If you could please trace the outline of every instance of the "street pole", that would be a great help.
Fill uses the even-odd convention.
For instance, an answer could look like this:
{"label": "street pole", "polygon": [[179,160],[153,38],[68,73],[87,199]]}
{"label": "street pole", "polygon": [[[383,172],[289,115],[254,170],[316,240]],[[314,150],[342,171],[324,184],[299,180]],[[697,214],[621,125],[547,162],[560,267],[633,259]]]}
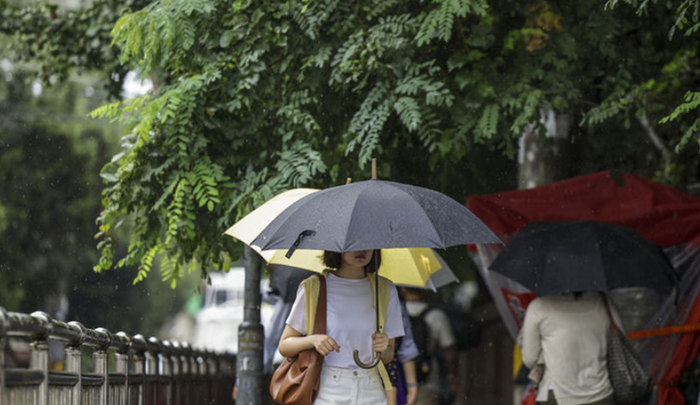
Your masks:
{"label": "street pole", "polygon": [[236,403],[246,405],[261,405],[263,401],[263,357],[264,333],[260,313],[261,301],[260,286],[261,264],[260,255],[249,247],[245,246],[244,258],[245,266],[244,320],[239,327],[237,366],[237,371],[236,375],[238,390]]}

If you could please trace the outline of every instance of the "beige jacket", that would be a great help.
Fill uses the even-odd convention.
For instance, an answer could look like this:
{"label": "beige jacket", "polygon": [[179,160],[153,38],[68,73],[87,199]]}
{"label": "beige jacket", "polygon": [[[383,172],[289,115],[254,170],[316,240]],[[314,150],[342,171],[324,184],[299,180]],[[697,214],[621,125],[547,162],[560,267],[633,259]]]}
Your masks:
{"label": "beige jacket", "polygon": [[[606,357],[607,353],[607,334],[609,322],[605,308],[599,293],[584,293],[580,300],[575,300],[572,294],[541,297],[530,303],[527,310],[522,331],[522,350],[523,362],[528,368],[536,369],[539,364],[544,364],[544,371],[539,386],[537,401],[547,401],[549,390],[553,390],[560,405],[571,405],[594,402],[612,395],[612,388],[608,378]],[[611,307],[614,316],[620,326],[619,318],[613,307]]]}

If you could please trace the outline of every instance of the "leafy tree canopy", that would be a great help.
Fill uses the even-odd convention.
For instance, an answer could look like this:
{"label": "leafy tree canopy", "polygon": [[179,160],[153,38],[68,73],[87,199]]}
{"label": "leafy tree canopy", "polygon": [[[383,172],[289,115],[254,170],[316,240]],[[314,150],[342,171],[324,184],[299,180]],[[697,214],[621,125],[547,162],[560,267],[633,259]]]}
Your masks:
{"label": "leafy tree canopy", "polygon": [[[94,222],[101,209],[101,187],[100,168],[118,149],[119,127],[87,118],[87,113],[105,102],[106,94],[94,87],[95,77],[74,78],[49,88],[43,87],[21,66],[5,62],[0,65],[0,176],[0,265],[0,306],[10,311],[31,312],[42,310],[62,320],[77,320],[90,327],[106,327],[115,332],[121,330],[148,335],[157,333],[167,315],[177,312],[198,281],[192,277],[186,281],[189,287],[173,291],[156,278],[129,289],[136,270],[132,267],[121,271],[98,275],[91,270],[99,256],[94,247]],[[124,229],[114,237],[125,237]]]}
{"label": "leafy tree canopy", "polygon": [[[122,153],[104,167],[103,211],[99,218],[101,256],[97,271],[114,266],[112,232],[128,216],[136,223],[127,253],[116,265],[140,264],[140,279],[146,276],[155,257],[163,256],[165,278],[174,283],[186,269],[224,267],[237,248],[222,232],[239,217],[283,189],[305,185],[322,187],[342,183],[345,177],[362,173],[371,157],[379,157],[382,176],[401,181],[415,174],[416,182],[442,190],[461,200],[470,180],[505,167],[498,156],[515,156],[518,138],[530,125],[541,125],[542,110],[553,110],[571,119],[570,138],[579,148],[587,171],[618,167],[661,172],[664,179],[686,178],[698,159],[682,149],[700,134],[698,82],[698,0],[680,2],[595,0],[570,1],[542,0],[378,0],[361,2],[330,0],[294,0],[271,2],[244,0],[159,0],[146,3],[133,2],[112,27],[112,49],[103,41],[117,1],[103,0],[80,12],[104,22],[96,31],[99,54],[97,62],[102,70],[134,69],[158,83],[154,93],[99,107],[92,115],[120,121],[127,127]],[[28,58],[66,45],[47,36],[53,15],[38,20],[37,27],[13,25],[6,16],[43,15],[41,9],[6,9],[0,30],[37,40]],[[73,49],[63,65],[90,66],[80,58],[87,49]],[[116,48],[120,51],[118,66],[109,57]]]}

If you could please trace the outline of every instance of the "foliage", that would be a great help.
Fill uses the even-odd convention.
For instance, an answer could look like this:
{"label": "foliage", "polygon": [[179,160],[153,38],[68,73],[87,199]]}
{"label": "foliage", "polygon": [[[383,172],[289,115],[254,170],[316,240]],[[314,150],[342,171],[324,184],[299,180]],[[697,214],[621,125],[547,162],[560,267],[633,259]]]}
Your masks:
{"label": "foliage", "polygon": [[[651,118],[656,121],[667,143],[674,147],[678,155],[693,138],[700,144],[700,121],[697,117],[700,96],[691,90],[698,79],[697,40],[700,27],[700,0],[687,0],[677,3],[652,0],[609,0],[605,6],[614,11],[618,5],[622,7],[630,6],[641,20],[656,28],[650,32],[623,26],[634,41],[627,54],[635,53],[637,57],[622,65],[613,80],[601,83],[605,96],[600,104],[589,111],[582,123],[595,124],[611,119],[617,120],[624,128],[630,128],[633,121]],[[678,168],[678,164],[667,163],[667,170]],[[661,178],[663,182],[670,178]]]}
{"label": "foliage", "polygon": [[[378,0],[359,2],[331,0],[260,2],[245,0],[157,0],[126,10],[112,27],[112,44],[124,66],[158,79],[156,92],[139,98],[118,101],[95,110],[92,115],[118,121],[127,127],[122,152],[104,167],[103,213],[99,216],[101,257],[97,271],[116,266],[139,265],[139,280],[149,275],[153,259],[166,258],[164,278],[172,283],[190,270],[224,269],[241,248],[221,233],[238,218],[284,188],[303,186],[327,187],[362,172],[372,156],[380,159],[380,175],[439,189],[463,200],[466,194],[512,186],[513,163],[504,163],[501,154],[514,158],[518,140],[528,126],[539,125],[542,109],[551,109],[572,119],[570,138],[587,171],[623,168],[652,173],[668,162],[663,146],[681,145],[697,137],[696,107],[692,84],[697,82],[697,0],[686,0],[678,7],[669,2],[588,0],[584,1]],[[112,234],[124,218],[134,219],[127,256],[115,260]],[[697,166],[697,157],[678,154],[677,168]],[[91,11],[105,6],[106,2],[97,2]],[[652,143],[651,133],[661,142]]]}
{"label": "foliage", "polygon": [[[119,127],[88,119],[86,112],[103,103],[107,96],[106,92],[93,89],[94,78],[81,77],[82,82],[71,81],[33,92],[37,85],[28,72],[16,65],[7,70],[0,68],[0,179],[0,248],[0,305],[9,311],[31,312],[42,310],[54,317],[79,321],[90,327],[106,327],[113,331],[124,330],[131,333],[155,334],[167,315],[178,311],[192,288],[173,291],[157,279],[133,288],[131,284],[136,269],[97,275],[91,270],[100,255],[94,246],[94,219],[101,210],[100,192],[102,184],[99,174],[100,167],[118,148]],[[114,236],[122,239],[125,235],[120,233]],[[86,90],[91,97],[84,96]]]}
{"label": "foliage", "polygon": [[0,0],[0,34],[10,34],[15,43],[12,56],[15,60],[32,63],[38,75],[45,83],[54,84],[66,81],[72,73],[96,70],[103,72],[105,88],[112,97],[120,97],[122,85],[129,67],[119,64],[119,50],[111,47],[111,31],[122,10],[130,8],[142,8],[149,0],[99,0],[92,2],[91,7],[77,10],[67,10],[49,2],[41,2],[34,5],[30,2],[16,2],[20,4],[10,5],[4,0]]}

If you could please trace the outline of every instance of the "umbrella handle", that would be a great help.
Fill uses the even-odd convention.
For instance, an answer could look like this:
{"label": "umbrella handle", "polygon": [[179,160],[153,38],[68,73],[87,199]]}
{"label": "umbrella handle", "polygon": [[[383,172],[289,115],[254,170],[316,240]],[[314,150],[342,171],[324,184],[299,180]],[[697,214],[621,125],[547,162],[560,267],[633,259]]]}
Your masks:
{"label": "umbrella handle", "polygon": [[355,363],[360,367],[365,369],[369,369],[373,368],[378,364],[381,359],[381,353],[377,352],[375,352],[374,357],[370,363],[365,363],[360,360],[359,356],[359,352],[358,350],[354,350],[353,355]]}

